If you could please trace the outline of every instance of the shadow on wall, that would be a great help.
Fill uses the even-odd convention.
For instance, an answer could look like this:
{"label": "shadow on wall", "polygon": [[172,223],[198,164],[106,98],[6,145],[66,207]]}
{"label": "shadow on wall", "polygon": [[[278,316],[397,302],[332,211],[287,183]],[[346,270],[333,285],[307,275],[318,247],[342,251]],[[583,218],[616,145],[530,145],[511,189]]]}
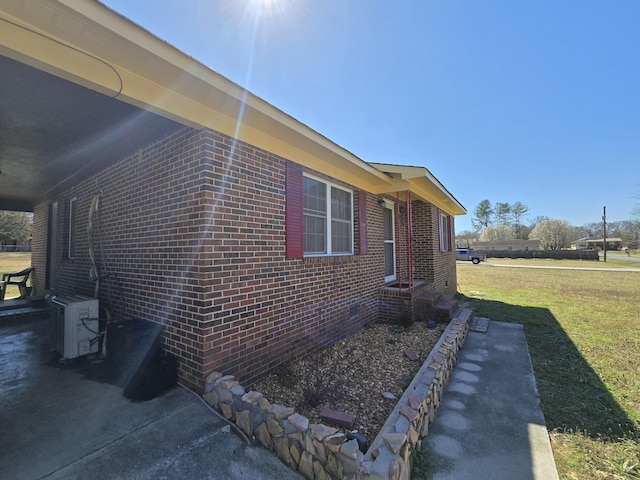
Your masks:
{"label": "shadow on wall", "polygon": [[546,423],[548,430],[579,430],[587,432],[591,437],[600,436],[611,441],[617,441],[622,437],[639,435],[638,429],[633,420],[628,417],[548,308],[524,307],[491,300],[486,300],[459,295],[459,300],[467,302],[475,309],[476,315],[499,321],[522,324],[524,327]]}

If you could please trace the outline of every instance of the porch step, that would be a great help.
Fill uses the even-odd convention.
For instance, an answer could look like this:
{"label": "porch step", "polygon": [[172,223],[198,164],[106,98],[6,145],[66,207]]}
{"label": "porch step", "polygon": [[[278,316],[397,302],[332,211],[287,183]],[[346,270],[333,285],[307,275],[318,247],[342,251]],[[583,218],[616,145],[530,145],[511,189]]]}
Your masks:
{"label": "porch step", "polygon": [[456,319],[460,321],[470,322],[474,316],[474,312],[472,308],[467,307],[463,307],[458,310],[458,311],[455,316]]}
{"label": "porch step", "polygon": [[40,308],[41,307],[43,308],[47,306],[44,296],[30,296],[26,298],[20,298],[6,299],[0,302],[0,311],[11,310],[30,307]]}
{"label": "porch step", "polygon": [[454,316],[458,308],[458,303],[454,300],[441,300],[436,304],[432,307],[431,312],[432,318],[436,321],[444,323],[448,323]]}
{"label": "porch step", "polygon": [[9,309],[0,311],[0,321],[17,320],[27,320],[38,319],[46,317],[50,314],[48,308],[40,308],[26,307],[28,308]]}
{"label": "porch step", "polygon": [[427,291],[420,294],[416,299],[416,304],[421,307],[426,307],[430,308],[439,302],[441,298],[441,294],[437,292],[433,291]]}
{"label": "porch step", "polygon": [[29,297],[26,299],[12,299],[0,301],[0,321],[15,320],[28,320],[45,317],[49,315],[49,311],[44,300],[44,297]]}
{"label": "porch step", "polygon": [[471,321],[469,329],[472,331],[482,333],[487,333],[490,323],[490,319],[485,317],[476,317],[474,316]]}
{"label": "porch step", "polygon": [[26,300],[22,299],[5,299],[7,300],[0,301],[0,312],[13,309],[26,307]]}

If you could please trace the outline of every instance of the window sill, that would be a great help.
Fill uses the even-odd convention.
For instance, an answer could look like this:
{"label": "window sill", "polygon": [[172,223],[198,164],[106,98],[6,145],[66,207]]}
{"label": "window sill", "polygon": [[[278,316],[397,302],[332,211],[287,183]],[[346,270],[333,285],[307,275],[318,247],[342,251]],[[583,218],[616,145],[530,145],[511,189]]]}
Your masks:
{"label": "window sill", "polygon": [[343,255],[321,256],[311,256],[303,258],[303,263],[311,265],[318,264],[331,264],[348,263],[353,261],[358,257],[354,255],[350,254],[348,255]]}

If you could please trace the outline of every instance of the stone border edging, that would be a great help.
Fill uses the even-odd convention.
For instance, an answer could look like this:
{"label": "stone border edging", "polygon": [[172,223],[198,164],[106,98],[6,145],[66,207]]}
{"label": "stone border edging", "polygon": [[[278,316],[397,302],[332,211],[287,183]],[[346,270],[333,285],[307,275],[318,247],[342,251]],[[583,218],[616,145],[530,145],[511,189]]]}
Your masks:
{"label": "stone border edging", "polygon": [[434,420],[436,411],[440,403],[445,386],[457,361],[457,354],[465,342],[473,312],[468,308],[462,308],[449,324],[414,378],[401,397],[366,454],[361,469],[363,478],[372,479],[409,479],[411,470],[411,454],[421,440],[428,435],[428,426]]}
{"label": "stone border edging", "polygon": [[356,439],[349,439],[335,428],[321,424],[311,424],[307,418],[295,412],[294,408],[270,403],[260,392],[252,391],[246,392],[243,386],[231,375],[213,372],[206,378],[204,400],[250,437],[255,438],[261,446],[276,453],[281,461],[310,480],[409,479],[411,468],[411,454],[420,441],[428,435],[428,426],[433,420],[446,383],[457,360],[457,354],[466,339],[472,314],[472,309],[462,308],[449,324],[414,378],[398,401],[394,409],[365,455],[359,449]]}

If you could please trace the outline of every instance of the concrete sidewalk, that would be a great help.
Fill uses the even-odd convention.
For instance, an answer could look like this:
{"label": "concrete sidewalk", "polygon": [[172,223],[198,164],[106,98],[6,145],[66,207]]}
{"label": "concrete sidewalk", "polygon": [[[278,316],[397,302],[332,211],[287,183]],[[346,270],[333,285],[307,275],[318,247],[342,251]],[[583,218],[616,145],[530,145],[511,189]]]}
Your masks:
{"label": "concrete sidewalk", "polygon": [[558,476],[543,415],[540,408],[536,385],[523,327],[520,325],[491,321],[487,333],[470,332],[463,348],[459,354],[458,361],[444,393],[442,401],[425,443],[430,447],[429,458],[434,465],[434,479],[477,480],[555,480]]}
{"label": "concrete sidewalk", "polygon": [[48,321],[41,321],[0,324],[0,451],[0,479],[27,479],[141,479],[264,479],[292,480],[302,478],[279,461],[276,456],[262,448],[249,446],[233,433],[224,433],[220,430],[226,424],[195,396],[178,386],[155,399],[143,402],[133,402],[123,397],[121,388],[92,379],[76,368],[63,368],[52,358],[47,341]]}

